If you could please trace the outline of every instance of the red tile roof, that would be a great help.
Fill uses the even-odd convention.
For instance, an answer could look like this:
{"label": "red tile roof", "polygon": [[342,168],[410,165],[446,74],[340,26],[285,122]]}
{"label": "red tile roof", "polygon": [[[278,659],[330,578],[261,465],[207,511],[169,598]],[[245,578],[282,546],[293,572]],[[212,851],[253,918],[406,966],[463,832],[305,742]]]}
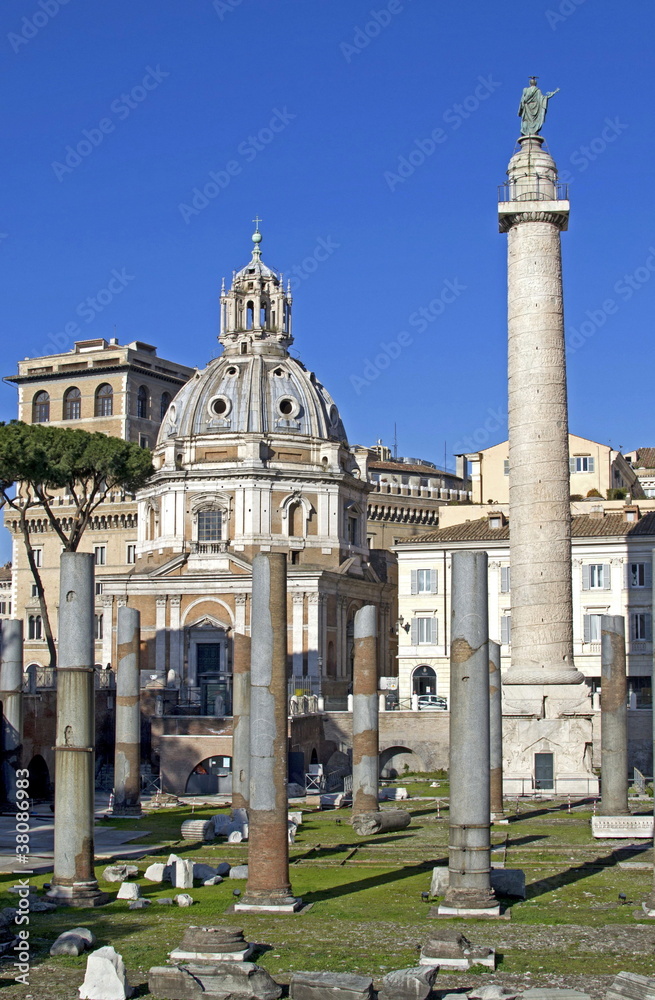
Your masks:
{"label": "red tile roof", "polygon": [[[626,521],[622,512],[612,512],[599,517],[588,514],[577,515],[572,518],[572,537],[595,537],[649,535],[655,535],[655,512],[646,513],[636,522]],[[478,519],[450,526],[400,541],[398,545],[412,545],[423,542],[494,541],[508,540],[510,536],[510,524],[497,528],[490,528],[488,517]]]}

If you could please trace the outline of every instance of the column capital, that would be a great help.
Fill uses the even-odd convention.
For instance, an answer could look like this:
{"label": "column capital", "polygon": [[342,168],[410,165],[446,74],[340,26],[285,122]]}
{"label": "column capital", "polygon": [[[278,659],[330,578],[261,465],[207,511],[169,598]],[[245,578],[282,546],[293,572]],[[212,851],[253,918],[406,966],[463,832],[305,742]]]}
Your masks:
{"label": "column capital", "polygon": [[168,598],[166,596],[162,597],[157,597],[156,600],[156,604],[157,608],[164,608],[166,607]]}
{"label": "column capital", "polygon": [[180,608],[182,600],[182,596],[176,595],[174,596],[170,596],[168,599],[172,608]]}
{"label": "column capital", "polygon": [[305,596],[303,592],[292,592],[292,601],[294,605],[300,605],[304,604],[304,600]]}
{"label": "column capital", "polygon": [[235,595],[234,600],[236,606],[245,606],[247,601],[247,594],[240,593]]}

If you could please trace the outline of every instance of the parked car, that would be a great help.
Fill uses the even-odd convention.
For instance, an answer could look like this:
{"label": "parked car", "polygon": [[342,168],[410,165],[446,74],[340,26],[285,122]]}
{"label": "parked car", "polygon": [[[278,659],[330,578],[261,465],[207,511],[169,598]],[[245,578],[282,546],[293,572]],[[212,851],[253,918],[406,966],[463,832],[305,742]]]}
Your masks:
{"label": "parked car", "polygon": [[448,706],[445,698],[434,695],[420,695],[418,698],[418,710],[441,710],[446,711]]}

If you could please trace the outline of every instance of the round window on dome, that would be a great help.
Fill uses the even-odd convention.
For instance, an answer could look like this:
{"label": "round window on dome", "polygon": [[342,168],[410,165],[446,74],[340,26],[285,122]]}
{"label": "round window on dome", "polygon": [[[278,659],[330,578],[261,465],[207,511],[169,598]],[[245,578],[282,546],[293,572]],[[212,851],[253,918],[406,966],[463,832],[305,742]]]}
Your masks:
{"label": "round window on dome", "polygon": [[230,413],[232,406],[231,400],[227,397],[223,395],[219,395],[212,398],[209,403],[209,410],[212,415],[217,417],[224,418]]}
{"label": "round window on dome", "polygon": [[231,377],[235,377],[238,373],[238,369],[234,366],[232,366],[227,369],[226,374]]}
{"label": "round window on dome", "polygon": [[283,396],[278,401],[278,408],[281,415],[285,418],[290,418],[295,417],[299,413],[300,407],[298,401],[292,397],[288,396]]}
{"label": "round window on dome", "polygon": [[339,421],[339,413],[336,405],[332,405],[330,409],[329,419],[331,427],[336,427]]}

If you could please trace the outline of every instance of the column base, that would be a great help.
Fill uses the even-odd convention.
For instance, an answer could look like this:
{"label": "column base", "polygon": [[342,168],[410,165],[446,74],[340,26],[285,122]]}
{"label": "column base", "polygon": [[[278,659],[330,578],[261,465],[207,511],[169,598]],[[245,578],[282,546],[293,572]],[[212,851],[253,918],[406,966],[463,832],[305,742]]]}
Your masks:
{"label": "column base", "polygon": [[278,892],[267,893],[263,891],[247,891],[242,899],[234,904],[234,912],[241,912],[293,913],[300,909],[302,905],[302,899],[295,897],[288,893]]}
{"label": "column base", "polygon": [[492,889],[455,887],[449,887],[445,894],[443,902],[437,907],[436,916],[466,917],[500,917],[501,908]]}
{"label": "column base", "polygon": [[633,816],[629,814],[618,816],[601,814],[593,816],[591,820],[592,836],[597,839],[652,839],[654,831],[654,820],[653,815]]}
{"label": "column base", "polygon": [[51,888],[46,894],[47,899],[61,906],[67,906],[79,908],[88,908],[101,906],[113,901],[110,894],[99,890],[97,880],[82,882],[66,885],[52,884]]}
{"label": "column base", "polygon": [[142,819],[144,816],[140,806],[130,806],[126,807],[114,808],[106,814],[107,818],[116,819],[120,819],[124,818],[129,819]]}

